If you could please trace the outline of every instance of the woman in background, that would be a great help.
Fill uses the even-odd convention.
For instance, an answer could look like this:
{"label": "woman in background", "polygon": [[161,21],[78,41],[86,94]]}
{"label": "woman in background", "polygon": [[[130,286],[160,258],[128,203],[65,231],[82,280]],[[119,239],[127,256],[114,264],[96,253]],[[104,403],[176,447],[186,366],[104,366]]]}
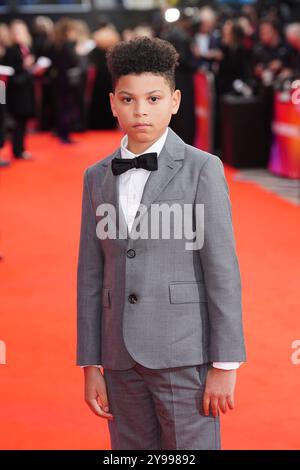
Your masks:
{"label": "woman in background", "polygon": [[93,38],[95,42],[95,48],[89,53],[90,62],[95,65],[96,73],[92,93],[90,109],[90,129],[112,129],[116,128],[117,124],[116,120],[111,111],[109,99],[109,94],[112,90],[112,83],[110,74],[107,68],[106,56],[106,52],[108,48],[116,44],[120,40],[120,36],[112,25],[109,24],[103,27],[102,27],[93,34]]}
{"label": "woman in background", "polygon": [[[9,30],[8,26],[4,23],[0,23],[0,65],[2,65],[6,54],[6,51],[10,44],[10,37]],[[5,140],[5,103],[1,101],[0,104],[0,152],[3,147]],[[9,165],[9,162],[1,159],[1,154],[0,157],[0,167],[5,167]]]}
{"label": "woman in background", "polygon": [[220,114],[222,95],[229,93],[237,94],[234,88],[234,81],[239,79],[243,82],[248,83],[251,78],[251,60],[252,50],[245,47],[245,35],[243,29],[237,20],[228,19],[224,24],[222,28],[222,36],[220,46],[215,55],[217,72],[215,81],[216,93],[215,112],[216,116],[215,121],[215,150],[219,151],[221,143],[221,129]]}
{"label": "woman in background", "polygon": [[233,82],[238,79],[247,81],[251,75],[251,49],[246,49],[244,41],[245,37],[243,29],[238,20],[229,19],[224,24],[222,30],[222,35],[221,44],[219,50],[219,54],[217,58],[219,63],[218,72],[216,82],[218,95],[232,92],[234,91]]}
{"label": "woman in background", "polygon": [[7,48],[6,54],[3,61],[5,65],[12,67],[15,72],[8,80],[7,89],[7,108],[14,120],[12,135],[13,156],[17,159],[30,159],[31,155],[25,149],[25,139],[27,123],[29,118],[34,116],[35,109],[34,96],[34,84],[32,70],[35,60],[32,50],[32,40],[26,25],[22,20],[14,20],[10,26],[11,46]]}
{"label": "woman in background", "polygon": [[78,40],[78,29],[74,20],[67,18],[61,18],[55,25],[55,32],[53,54],[52,58],[53,62],[51,71],[53,82],[55,100],[57,133],[61,142],[68,144],[74,142],[70,137],[74,118],[78,114],[77,89],[81,79],[80,59],[76,51],[76,47]]}
{"label": "woman in background", "polygon": [[[40,100],[37,99],[38,128],[42,131],[46,131],[53,130],[55,126],[55,109],[53,83],[51,76],[51,66],[45,72],[38,77],[37,84],[40,90]],[[50,17],[39,15],[33,19],[32,26],[32,35],[35,55],[37,60],[41,57],[46,57],[52,59],[54,34],[54,24]]]}

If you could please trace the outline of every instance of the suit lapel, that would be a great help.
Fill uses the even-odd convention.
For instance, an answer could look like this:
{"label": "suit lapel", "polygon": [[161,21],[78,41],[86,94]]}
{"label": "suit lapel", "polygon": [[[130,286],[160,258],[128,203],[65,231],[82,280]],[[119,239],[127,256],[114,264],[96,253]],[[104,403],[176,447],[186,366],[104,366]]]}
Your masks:
{"label": "suit lapel", "polygon": [[121,231],[123,239],[128,237],[128,232],[124,214],[123,213],[121,206],[119,202],[119,198],[118,177],[112,174],[111,165],[111,160],[116,157],[121,159],[121,152],[119,147],[111,156],[111,158],[107,161],[101,164],[106,167],[105,175],[100,188],[103,203],[112,205],[115,209],[116,220],[111,222],[115,222],[116,228],[117,238],[120,238],[120,229]]}

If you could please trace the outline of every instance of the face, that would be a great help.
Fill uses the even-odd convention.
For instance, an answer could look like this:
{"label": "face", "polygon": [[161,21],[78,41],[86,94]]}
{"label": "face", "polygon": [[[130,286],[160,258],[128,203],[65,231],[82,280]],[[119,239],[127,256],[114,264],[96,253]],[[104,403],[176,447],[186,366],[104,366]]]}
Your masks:
{"label": "face", "polygon": [[215,20],[213,19],[205,19],[201,24],[200,28],[200,32],[204,34],[207,34],[212,32],[215,26]]}
{"label": "face", "polygon": [[141,153],[151,145],[163,134],[170,122],[172,114],[176,114],[179,108],[181,95],[179,90],[172,91],[168,83],[164,77],[150,73],[143,73],[139,75],[131,74],[120,77],[116,85],[115,92],[110,94],[110,102],[113,115],[117,117],[121,128],[128,136],[128,149],[134,153]]}
{"label": "face", "polygon": [[22,44],[26,43],[26,42],[28,35],[27,27],[21,23],[15,23],[11,28],[11,34],[13,41],[17,44]]}
{"label": "face", "polygon": [[259,36],[262,43],[266,45],[271,45],[276,37],[277,37],[277,33],[276,32],[271,25],[265,23],[260,26],[259,32]]}
{"label": "face", "polygon": [[295,31],[291,30],[293,31],[287,31],[287,33],[286,35],[288,43],[294,48],[299,51],[300,49],[300,36],[299,31]]}
{"label": "face", "polygon": [[10,36],[9,29],[5,24],[1,24],[3,25],[0,25],[0,44],[5,45],[3,46],[9,45],[9,40]]}
{"label": "face", "polygon": [[227,20],[224,24],[223,26],[222,33],[222,38],[224,42],[229,43],[231,42],[232,38],[232,34],[233,24],[231,20]]}
{"label": "face", "polygon": [[249,35],[250,36],[254,33],[254,29],[248,18],[244,17],[240,17],[238,21],[238,22],[242,29],[245,35]]}

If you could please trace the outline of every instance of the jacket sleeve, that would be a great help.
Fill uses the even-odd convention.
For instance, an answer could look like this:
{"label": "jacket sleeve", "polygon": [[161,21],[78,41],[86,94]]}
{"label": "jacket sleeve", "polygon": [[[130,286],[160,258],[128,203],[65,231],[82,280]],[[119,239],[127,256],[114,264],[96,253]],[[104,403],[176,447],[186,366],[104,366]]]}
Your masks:
{"label": "jacket sleeve", "polygon": [[103,280],[103,259],[100,242],[96,234],[96,223],[95,210],[92,204],[89,188],[88,175],[88,169],[84,172],[81,224],[77,274],[77,365],[101,364],[101,316],[102,312],[101,301],[101,296]]}
{"label": "jacket sleeve", "polygon": [[241,280],[235,245],[232,222],[231,205],[227,183],[225,178],[223,165],[220,159],[211,154],[202,167],[200,172],[195,203],[204,204],[204,219],[203,232],[204,236],[203,243],[199,250],[200,261],[202,266],[206,291],[210,333],[209,350],[209,360],[216,362],[244,362],[246,358],[242,320]]}

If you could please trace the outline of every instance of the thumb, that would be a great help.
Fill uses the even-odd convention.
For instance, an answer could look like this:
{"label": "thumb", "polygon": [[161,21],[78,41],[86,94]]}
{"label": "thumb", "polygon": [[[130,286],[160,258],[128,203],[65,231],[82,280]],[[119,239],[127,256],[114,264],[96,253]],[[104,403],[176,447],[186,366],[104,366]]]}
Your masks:
{"label": "thumb", "polygon": [[108,400],[107,393],[103,391],[102,390],[99,394],[100,402],[101,400],[101,405],[104,411],[107,412],[109,411],[109,405]]}

